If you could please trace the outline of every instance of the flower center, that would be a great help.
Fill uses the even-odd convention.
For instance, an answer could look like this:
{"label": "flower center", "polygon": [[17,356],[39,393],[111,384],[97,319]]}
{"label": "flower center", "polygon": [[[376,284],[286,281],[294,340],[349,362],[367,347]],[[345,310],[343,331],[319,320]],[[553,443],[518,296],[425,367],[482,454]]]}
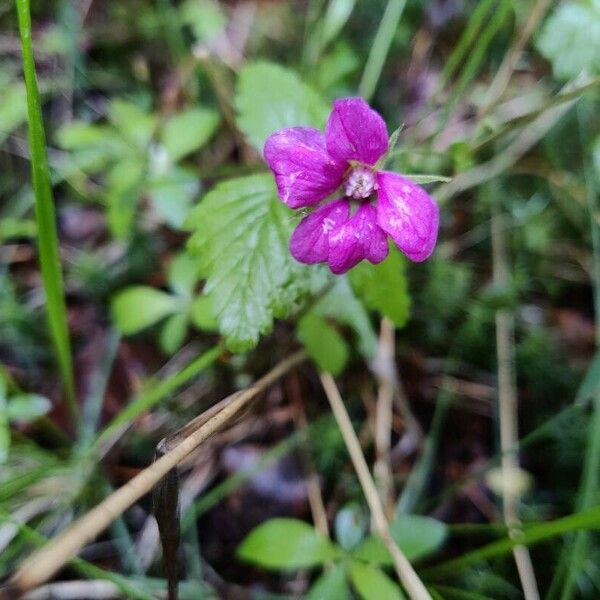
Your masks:
{"label": "flower center", "polygon": [[366,199],[377,189],[377,185],[375,175],[373,171],[365,167],[354,167],[346,181],[345,188],[345,195],[358,200]]}

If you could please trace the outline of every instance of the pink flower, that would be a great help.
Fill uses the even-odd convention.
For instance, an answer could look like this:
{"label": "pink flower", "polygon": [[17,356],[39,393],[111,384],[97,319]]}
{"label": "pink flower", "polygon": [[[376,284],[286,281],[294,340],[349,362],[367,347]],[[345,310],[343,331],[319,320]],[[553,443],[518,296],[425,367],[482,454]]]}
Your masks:
{"label": "pink flower", "polygon": [[436,203],[422,187],[396,173],[378,170],[375,163],[388,151],[388,135],[384,121],[361,97],[335,100],[324,134],[317,129],[305,127],[286,128],[273,133],[265,142],[264,157],[274,174],[280,200],[292,208],[315,207],[341,187],[344,197],[326,201],[302,220],[293,233],[290,242],[290,251],[298,261],[308,264],[327,262],[332,272],[338,274],[344,273],[365,258],[375,265],[384,260],[388,253],[387,235],[391,237],[402,252],[412,261],[423,261],[431,255],[436,243],[439,221],[439,211]]}

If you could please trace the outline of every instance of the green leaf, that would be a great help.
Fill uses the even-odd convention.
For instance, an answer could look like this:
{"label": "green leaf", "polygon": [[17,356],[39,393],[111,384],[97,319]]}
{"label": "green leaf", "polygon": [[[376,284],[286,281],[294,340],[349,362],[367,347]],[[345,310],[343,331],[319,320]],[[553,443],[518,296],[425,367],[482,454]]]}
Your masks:
{"label": "green leaf", "polygon": [[19,394],[11,397],[6,408],[6,412],[9,420],[13,422],[21,422],[26,423],[36,419],[48,413],[51,409],[52,405],[49,399],[43,396],[36,394]]}
{"label": "green leaf", "polygon": [[168,318],[162,327],[160,334],[160,346],[163,352],[168,355],[174,354],[181,346],[185,339],[188,327],[188,316],[185,312],[172,315]]}
{"label": "green leaf", "polygon": [[340,546],[344,549],[348,551],[355,547],[363,539],[368,526],[368,522],[362,506],[356,502],[352,502],[345,506],[336,514],[335,521],[335,538]]}
{"label": "green leaf", "polygon": [[143,286],[132,286],[118,293],[112,301],[112,315],[118,329],[125,334],[132,334],[152,325],[166,316],[175,312],[179,306],[177,299],[171,295],[151,287]]}
{"label": "green leaf", "polygon": [[354,8],[355,0],[330,0],[322,22],[322,28],[321,33],[322,37],[321,42],[323,48],[336,37],[342,29],[348,20]]}
{"label": "green leaf", "polygon": [[405,597],[398,585],[377,567],[370,565],[354,561],[351,566],[350,574],[352,582],[360,597],[364,600],[401,600]]}
{"label": "green leaf", "polygon": [[405,177],[415,183],[420,185],[441,182],[447,182],[452,181],[450,177],[434,174],[406,174]]}
{"label": "green leaf", "polygon": [[583,71],[593,74],[600,74],[600,0],[577,1],[559,5],[546,21],[540,36],[537,41],[537,46],[542,55],[552,62],[554,76],[558,79],[563,80],[575,78]]}
{"label": "green leaf", "polygon": [[184,251],[175,256],[171,262],[168,269],[168,279],[169,287],[177,294],[183,297],[188,298],[192,296],[195,287],[200,277],[200,269],[197,259]]}
{"label": "green leaf", "polygon": [[19,82],[7,85],[3,85],[2,94],[2,102],[0,102],[0,144],[18,127],[26,121],[27,115],[27,110],[25,86]]}
{"label": "green leaf", "polygon": [[388,317],[397,327],[403,327],[409,318],[410,310],[410,297],[408,291],[408,283],[405,272],[406,268],[405,260],[392,244],[389,256],[384,262],[376,265],[364,261],[350,271],[349,278],[355,293],[362,299],[368,308],[379,311],[381,315]]}
{"label": "green leaf", "polygon": [[289,570],[307,568],[322,564],[334,558],[337,552],[335,547],[328,539],[317,532],[308,524],[303,521],[289,518],[274,518],[256,527],[243,541],[239,547],[237,553],[239,557],[246,561],[268,569],[277,570]]}
{"label": "green leaf", "polygon": [[329,570],[324,572],[315,582],[306,595],[306,600],[347,600],[350,596],[350,591],[348,587],[345,569],[341,565],[337,565]]}
{"label": "green leaf", "polygon": [[296,263],[289,253],[288,242],[292,226],[290,210],[277,199],[271,175],[262,174],[236,179],[221,183],[208,193],[190,215],[187,223],[194,231],[190,241],[190,249],[198,254],[202,274],[206,277],[205,293],[210,294],[213,304],[213,312],[218,322],[221,333],[226,336],[229,348],[234,351],[243,351],[251,348],[257,343],[259,336],[271,330],[274,317],[286,315],[302,295],[306,293],[314,283],[310,268]]}
{"label": "green leaf", "polygon": [[188,154],[202,147],[214,134],[219,123],[219,115],[215,111],[201,108],[193,108],[172,117],[167,121],[162,131],[161,138],[172,162],[176,162]]}
{"label": "green leaf", "polygon": [[106,201],[108,206],[107,215],[108,226],[116,239],[125,239],[130,236],[138,202],[141,194],[141,187],[145,169],[144,163],[134,156],[115,164],[107,175]]}
{"label": "green leaf", "polygon": [[179,167],[173,167],[165,173],[153,176],[148,183],[147,192],[155,208],[167,224],[175,229],[180,229],[188,215],[192,202],[199,192],[200,186],[199,181],[196,176],[187,170]]}
{"label": "green leaf", "polygon": [[[415,515],[402,515],[391,524],[390,529],[394,540],[409,560],[415,560],[431,554],[441,547],[447,535],[447,528],[445,524],[432,518]],[[353,557],[377,564],[389,566],[393,565],[392,559],[383,543],[378,537],[371,535],[352,552]]]}
{"label": "green leaf", "polygon": [[328,107],[324,102],[312,89],[303,83],[295,73],[278,65],[266,62],[248,63],[239,73],[237,91],[234,102],[237,113],[237,125],[246,135],[251,143],[262,153],[265,141],[270,134],[282,128],[294,126],[312,126],[320,128],[325,124],[329,111]]}
{"label": "green leaf", "polygon": [[23,72],[26,90],[28,122],[28,134],[32,181],[35,203],[35,211],[38,228],[38,246],[43,286],[46,299],[46,308],[49,326],[58,365],[65,388],[67,401],[73,417],[77,417],[78,412],[75,397],[74,373],[67,317],[63,276],[61,267],[54,198],[47,157],[46,140],[32,41],[30,5],[28,0],[17,0],[16,4],[22,51]]}
{"label": "green leaf", "polygon": [[346,343],[336,330],[321,317],[309,312],[299,323],[297,330],[297,337],[304,345],[309,354],[321,370],[337,375],[343,371],[348,359],[348,351]]}
{"label": "green leaf", "polygon": [[121,99],[116,99],[111,101],[108,111],[108,117],[111,122],[124,137],[135,144],[140,149],[145,149],[148,145],[153,136],[157,121],[155,116],[148,113],[134,103],[128,102]]}
{"label": "green leaf", "polygon": [[206,42],[213,38],[224,29],[227,23],[227,18],[222,8],[219,3],[213,0],[203,0],[201,3],[196,0],[188,0],[182,4],[180,9],[183,22],[191,27],[195,37],[198,41]]}
{"label": "green leaf", "polygon": [[[4,463],[8,457],[8,454],[10,446],[11,437],[7,411],[7,404],[5,395],[0,389],[0,465]],[[3,380],[0,376],[0,384]]]}
{"label": "green leaf", "polygon": [[358,336],[358,346],[361,353],[367,358],[371,358],[375,355],[377,348],[377,339],[367,314],[361,302],[358,301],[346,277],[338,277],[332,289],[310,310],[314,314],[326,317],[330,317],[341,323],[352,327]]}
{"label": "green leaf", "polygon": [[193,323],[195,327],[202,331],[212,332],[218,330],[218,324],[213,314],[213,304],[210,296],[203,294],[195,299],[192,305],[191,314],[192,323]]}

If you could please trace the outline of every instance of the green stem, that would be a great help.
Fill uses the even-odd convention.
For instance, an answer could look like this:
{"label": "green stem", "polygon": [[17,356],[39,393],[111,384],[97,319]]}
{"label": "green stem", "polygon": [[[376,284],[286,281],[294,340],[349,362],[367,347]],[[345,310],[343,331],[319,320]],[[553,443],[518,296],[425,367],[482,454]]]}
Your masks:
{"label": "green stem", "polygon": [[378,82],[395,33],[399,23],[406,1],[407,0],[389,0],[375,36],[359,86],[359,94],[368,101],[373,95]]}
{"label": "green stem", "polygon": [[223,344],[217,344],[216,346],[198,356],[176,373],[158,382],[154,378],[147,382],[144,390],[137,395],[128,406],[119,413],[107,426],[98,437],[94,446],[98,448],[111,437],[118,429],[155,405],[178,388],[196,376],[217,360],[224,350]]}
{"label": "green stem", "polygon": [[50,331],[65,390],[65,396],[74,419],[79,418],[76,402],[75,385],[67,318],[63,278],[60,264],[59,245],[55,216],[55,208],[46,151],[46,144],[32,43],[31,21],[29,0],[16,0],[17,11],[22,48],[23,69],[26,87],[32,178],[35,201],[35,211],[38,228],[38,240],[42,280],[46,298],[46,305]]}

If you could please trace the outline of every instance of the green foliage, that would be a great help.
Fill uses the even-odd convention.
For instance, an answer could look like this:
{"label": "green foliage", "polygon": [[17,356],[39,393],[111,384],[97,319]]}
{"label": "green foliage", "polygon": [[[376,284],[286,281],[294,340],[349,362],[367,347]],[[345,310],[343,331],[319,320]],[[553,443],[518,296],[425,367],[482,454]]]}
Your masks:
{"label": "green foliage", "polygon": [[332,559],[336,556],[336,549],[327,538],[320,535],[307,523],[295,519],[283,518],[274,518],[260,525],[251,532],[243,541],[237,551],[239,557],[246,561],[268,569],[281,570],[289,570],[314,567]]}
{"label": "green foliage", "polygon": [[397,584],[378,568],[368,564],[362,563],[357,561],[353,561],[350,570],[350,574],[352,582],[360,597],[364,600],[403,600],[405,597]]}
{"label": "green foliage", "polygon": [[377,347],[377,339],[367,313],[363,305],[356,297],[346,277],[337,277],[333,286],[327,294],[317,302],[311,310],[312,314],[333,319],[352,328],[358,337],[358,350],[367,358],[371,358],[375,355]]}
{"label": "green foliage", "polygon": [[[347,510],[339,513],[335,523],[341,548],[324,538],[305,522],[292,519],[275,518],[265,522],[257,527],[247,536],[238,549],[238,555],[246,561],[268,569],[285,570],[315,567],[334,560],[336,564],[317,579],[308,594],[307,599],[328,598],[348,598],[347,578],[349,578],[360,597],[366,600],[393,599],[405,598],[401,590],[380,568],[393,565],[392,559],[379,539],[369,536],[361,545],[355,546],[366,530],[366,522],[356,523],[356,518],[362,519],[360,506],[349,506]],[[438,550],[446,538],[446,528],[444,524],[431,518],[407,515],[401,517],[392,524],[392,536],[409,559],[422,558]],[[352,531],[348,533],[348,525]]]}
{"label": "green foliage", "polygon": [[67,318],[63,277],[61,267],[53,191],[50,178],[46,145],[46,140],[32,43],[31,20],[29,0],[19,0],[16,2],[22,50],[23,70],[26,90],[28,133],[30,152],[32,185],[34,190],[36,219],[38,226],[38,236],[39,256],[49,327],[58,365],[65,390],[65,395],[73,417],[77,415],[74,372]]}
{"label": "green foliage", "polygon": [[348,359],[348,349],[344,340],[336,330],[324,319],[313,313],[309,313],[300,320],[297,329],[297,335],[311,357],[321,370],[337,375],[343,371]]}
{"label": "green foliage", "polygon": [[[217,129],[220,119],[215,111],[201,107],[188,108],[160,122],[158,117],[132,102],[116,99],[108,106],[108,123],[99,125],[78,121],[69,122],[57,132],[57,139],[62,148],[71,151],[70,160],[62,167],[66,178],[72,180],[84,174],[86,179],[103,175],[103,186],[97,194],[97,199],[107,205],[108,222],[112,233],[117,239],[129,240],[135,228],[135,217],[140,199],[147,195],[157,212],[171,228],[180,229],[188,213],[192,201],[200,190],[198,178],[193,172],[176,163],[205,146]],[[72,164],[78,167],[73,173]]]}
{"label": "green foliage", "polygon": [[313,585],[306,596],[306,600],[347,600],[350,596],[350,592],[347,581],[347,575],[342,565],[336,565],[335,567],[323,572]]}
{"label": "green foliage", "polygon": [[583,71],[593,74],[600,74],[600,0],[580,0],[560,4],[547,20],[537,42],[538,49],[546,58],[552,62],[554,75],[557,79],[564,80],[575,78]]}
{"label": "green foliage", "polygon": [[247,64],[240,72],[234,102],[237,113],[237,125],[261,154],[265,141],[270,134],[281,128],[301,125],[306,126],[322,127],[327,119],[329,109],[322,99],[292,71],[275,64],[261,61]]}
{"label": "green foliage", "polygon": [[11,440],[10,423],[22,424],[31,422],[49,412],[51,408],[51,402],[45,397],[38,394],[25,393],[18,391],[9,392],[9,382],[0,365],[0,465],[7,461]]}
{"label": "green foliage", "polygon": [[[447,529],[445,524],[432,518],[415,515],[402,515],[392,522],[390,528],[393,538],[409,560],[415,560],[431,554],[442,546],[447,536]],[[380,565],[393,565],[392,559],[382,541],[375,536],[370,536],[351,552],[354,557]]]}
{"label": "green foliage", "polygon": [[27,117],[27,110],[25,86],[22,82],[11,82],[8,76],[0,70],[0,86],[2,86],[3,94],[2,101],[0,104],[0,145],[11,133],[11,132],[24,123]]}
{"label": "green foliage", "polygon": [[167,354],[173,354],[184,342],[190,323],[199,329],[205,331],[215,331],[216,325],[212,313],[212,302],[205,294],[194,297],[194,291],[200,277],[197,260],[182,252],[172,260],[168,272],[168,283],[172,294],[149,286],[138,285],[127,287],[114,296],[111,307],[113,319],[117,328],[126,335],[130,335],[152,326],[168,317],[161,330],[159,338],[162,350]]}
{"label": "green foliage", "polygon": [[112,305],[114,321],[117,327],[125,334],[132,334],[152,325],[177,310],[177,303],[174,297],[169,294],[147,286],[132,286],[119,293],[115,298]]}
{"label": "green foliage", "polygon": [[364,302],[368,308],[376,310],[383,316],[387,317],[398,327],[403,327],[409,318],[410,310],[410,297],[408,291],[408,284],[406,276],[406,262],[402,255],[391,245],[390,254],[386,260],[377,265],[364,261],[355,267],[349,274],[350,281],[355,292]]}
{"label": "green foliage", "polygon": [[188,225],[193,231],[188,247],[198,255],[201,272],[206,279],[205,292],[210,295],[220,332],[226,336],[229,348],[238,351],[248,350],[257,343],[260,335],[271,331],[274,317],[287,315],[298,299],[319,284],[317,273],[293,260],[288,249],[288,242],[292,227],[289,210],[279,201],[270,175],[254,175],[221,183],[208,193],[190,215]]}
{"label": "green foliage", "polygon": [[211,110],[200,108],[192,108],[175,115],[168,119],[163,128],[161,140],[172,162],[174,163],[205,145],[216,130],[219,120],[218,114]]}

